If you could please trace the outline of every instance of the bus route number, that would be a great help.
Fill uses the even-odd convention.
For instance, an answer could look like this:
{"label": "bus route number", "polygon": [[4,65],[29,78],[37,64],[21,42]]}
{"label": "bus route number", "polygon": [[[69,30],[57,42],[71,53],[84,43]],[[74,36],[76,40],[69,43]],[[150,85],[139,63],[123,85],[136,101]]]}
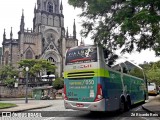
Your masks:
{"label": "bus route number", "polygon": [[94,85],[94,80],[85,80],[82,82],[86,85]]}

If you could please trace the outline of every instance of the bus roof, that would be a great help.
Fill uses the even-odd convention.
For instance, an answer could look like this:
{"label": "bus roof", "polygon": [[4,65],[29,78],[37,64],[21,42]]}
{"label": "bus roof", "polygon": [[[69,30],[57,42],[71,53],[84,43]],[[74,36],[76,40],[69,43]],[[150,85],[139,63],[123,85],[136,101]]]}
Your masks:
{"label": "bus roof", "polygon": [[127,61],[123,62],[117,64],[112,66],[112,68],[117,68],[115,67],[119,66],[119,64],[123,67],[124,65],[125,64],[129,70],[136,68],[143,69],[138,65],[137,65],[130,61],[126,60]]}

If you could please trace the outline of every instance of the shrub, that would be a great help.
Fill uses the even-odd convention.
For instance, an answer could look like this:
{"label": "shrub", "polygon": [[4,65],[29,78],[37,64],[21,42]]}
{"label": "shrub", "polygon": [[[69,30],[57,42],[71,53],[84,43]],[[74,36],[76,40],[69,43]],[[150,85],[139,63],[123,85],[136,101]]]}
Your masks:
{"label": "shrub", "polygon": [[54,82],[53,83],[53,87],[56,89],[62,89],[64,85],[64,81],[63,78],[56,78]]}

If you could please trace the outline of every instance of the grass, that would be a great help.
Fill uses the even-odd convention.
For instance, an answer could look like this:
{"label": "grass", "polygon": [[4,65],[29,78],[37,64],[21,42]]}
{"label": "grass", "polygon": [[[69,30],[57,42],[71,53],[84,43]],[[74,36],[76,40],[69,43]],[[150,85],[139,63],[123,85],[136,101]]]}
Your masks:
{"label": "grass", "polygon": [[0,109],[8,108],[18,106],[16,104],[8,103],[0,103]]}

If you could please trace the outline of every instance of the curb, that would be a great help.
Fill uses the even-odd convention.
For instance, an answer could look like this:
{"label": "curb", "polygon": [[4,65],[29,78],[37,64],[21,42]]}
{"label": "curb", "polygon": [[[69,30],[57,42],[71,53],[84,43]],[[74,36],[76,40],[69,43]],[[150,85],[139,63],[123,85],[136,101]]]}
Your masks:
{"label": "curb", "polygon": [[[25,100],[25,98],[1,98],[0,101],[10,101],[13,100],[11,101],[21,100]],[[28,100],[36,100],[33,98],[28,98]]]}
{"label": "curb", "polygon": [[142,109],[147,111],[148,112],[155,114],[159,114],[158,115],[160,118],[160,113],[157,113],[153,111],[148,109],[142,105]]}
{"label": "curb", "polygon": [[142,105],[142,109],[146,110],[147,112],[156,113],[154,112],[153,111],[146,108]]}
{"label": "curb", "polygon": [[3,112],[23,112],[24,111],[37,109],[51,107],[53,105],[51,104],[43,106],[41,106],[28,108],[23,109],[19,109],[11,111],[7,111],[7,107],[5,111],[3,111],[5,109],[1,109],[2,111],[0,111],[0,116],[2,113]]}

